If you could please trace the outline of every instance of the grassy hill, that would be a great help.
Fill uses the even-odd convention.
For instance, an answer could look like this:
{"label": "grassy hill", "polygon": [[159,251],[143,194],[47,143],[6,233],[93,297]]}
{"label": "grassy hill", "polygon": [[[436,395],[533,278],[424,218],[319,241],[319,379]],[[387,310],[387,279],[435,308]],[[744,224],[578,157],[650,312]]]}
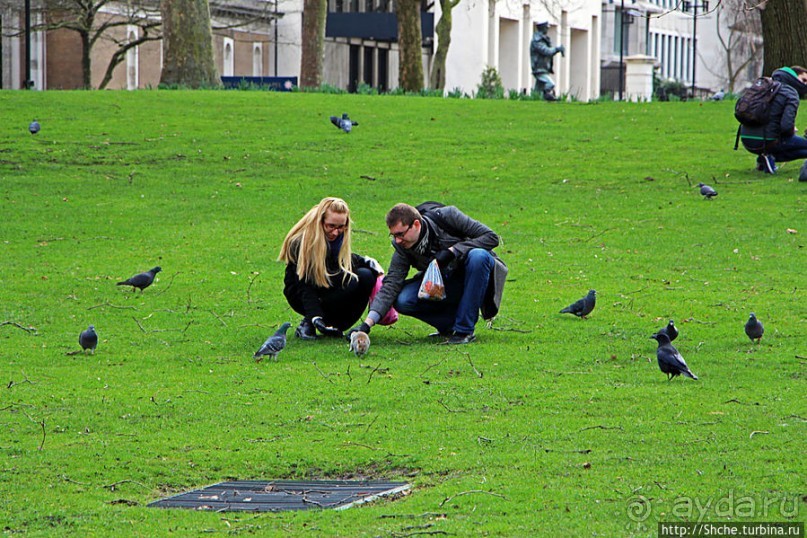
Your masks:
{"label": "grassy hill", "polygon": [[[0,256],[0,382],[0,519],[5,534],[100,536],[276,535],[289,536],[656,536],[658,521],[805,521],[805,365],[807,345],[805,192],[807,184],[796,182],[801,162],[785,164],[773,178],[755,171],[753,155],[731,151],[736,127],[730,103],[579,104],[248,92],[5,92],[0,92]],[[373,331],[370,353],[356,360],[343,340],[291,341],[276,362],[254,363],[252,354],[283,321],[299,322],[283,298],[279,247],[290,226],[325,195],[347,199],[355,225],[354,250],[388,264],[391,252],[383,215],[394,203],[436,200],[452,204],[492,227],[503,237],[498,252],[511,268],[501,313],[489,327],[479,322],[475,344],[454,349],[427,341],[430,328],[410,318]],[[410,495],[344,511],[261,514],[217,513],[145,508],[152,500],[226,480],[359,478],[406,480],[414,485]],[[651,335],[673,318],[682,332],[675,344],[700,380],[667,379],[658,369]],[[597,307],[587,321],[557,313],[592,288],[598,291]],[[114,283],[157,265],[164,270],[142,295]],[[75,354],[79,331],[94,323],[100,339],[95,355]],[[765,338],[755,346],[742,329],[752,310],[766,326]],[[327,117],[345,112],[360,123],[349,136],[334,128]],[[710,183],[720,194],[710,202],[698,195],[697,182]],[[34,117],[43,127],[34,137],[26,129]]]}

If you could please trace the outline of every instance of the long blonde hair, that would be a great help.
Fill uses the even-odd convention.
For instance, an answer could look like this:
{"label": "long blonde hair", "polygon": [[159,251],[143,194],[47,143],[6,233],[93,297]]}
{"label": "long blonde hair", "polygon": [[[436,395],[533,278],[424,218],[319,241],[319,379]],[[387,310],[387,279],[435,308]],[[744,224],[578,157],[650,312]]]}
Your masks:
{"label": "long blonde hair", "polygon": [[324,220],[327,212],[347,215],[343,235],[343,240],[338,257],[339,268],[343,274],[343,280],[357,277],[352,271],[351,256],[351,230],[350,211],[346,202],[340,198],[328,197],[323,199],[313,207],[293,226],[284,239],[279,255],[278,260],[287,263],[297,263],[297,275],[300,280],[308,282],[318,287],[327,288],[331,287],[329,280],[329,274],[326,267],[326,260],[328,253],[328,242],[323,227]]}

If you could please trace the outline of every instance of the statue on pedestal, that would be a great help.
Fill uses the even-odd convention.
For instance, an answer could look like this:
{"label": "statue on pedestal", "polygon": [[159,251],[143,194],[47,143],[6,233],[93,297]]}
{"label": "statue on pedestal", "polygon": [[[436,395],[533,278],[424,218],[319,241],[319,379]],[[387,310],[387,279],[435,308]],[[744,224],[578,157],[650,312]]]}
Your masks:
{"label": "statue on pedestal", "polygon": [[532,73],[535,78],[535,85],[532,93],[541,92],[545,100],[549,101],[553,101],[557,100],[554,90],[555,84],[549,75],[553,73],[553,58],[555,54],[560,53],[563,57],[565,53],[564,45],[552,46],[550,38],[547,34],[548,28],[548,22],[539,22],[536,27],[530,46],[530,50]]}

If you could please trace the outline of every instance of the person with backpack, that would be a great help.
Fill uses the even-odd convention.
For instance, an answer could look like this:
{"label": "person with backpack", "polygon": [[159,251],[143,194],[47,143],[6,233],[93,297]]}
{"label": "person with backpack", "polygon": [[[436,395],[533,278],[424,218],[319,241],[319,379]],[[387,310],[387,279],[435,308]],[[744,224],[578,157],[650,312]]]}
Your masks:
{"label": "person with backpack", "polygon": [[[386,223],[392,239],[393,255],[381,288],[370,305],[368,315],[364,322],[349,331],[348,336],[355,331],[368,332],[392,306],[402,315],[409,315],[434,327],[437,331],[429,336],[443,338],[445,344],[468,344],[475,340],[474,328],[481,312],[484,319],[492,319],[498,313],[508,267],[492,251],[500,244],[499,236],[489,227],[469,217],[455,207],[433,202],[427,202],[416,207],[403,203],[395,205],[386,215]],[[433,260],[437,261],[445,288],[445,299],[437,301],[417,298],[425,270]],[[412,266],[420,272],[410,279],[406,279]]]}
{"label": "person with backpack", "polygon": [[366,308],[378,276],[383,273],[383,269],[374,258],[359,255],[351,251],[351,226],[350,211],[346,202],[340,198],[326,197],[314,206],[293,226],[284,239],[278,259],[286,263],[283,292],[291,308],[304,317],[295,331],[296,336],[304,340],[316,339],[318,330],[323,336],[341,337],[344,331],[360,319]]}
{"label": "person with backpack", "polygon": [[807,69],[800,66],[778,68],[773,73],[770,80],[761,79],[755,86],[765,83],[769,85],[767,102],[763,102],[764,97],[758,97],[757,103],[750,102],[745,105],[750,109],[758,109],[762,111],[762,115],[754,121],[749,121],[738,114],[743,98],[741,97],[735,109],[735,114],[741,122],[738,135],[745,149],[750,152],[757,155],[757,170],[772,174],[777,170],[776,162],[785,162],[800,159],[807,159],[807,138],[796,135],[797,129],[795,123],[799,105],[799,99],[807,96]]}

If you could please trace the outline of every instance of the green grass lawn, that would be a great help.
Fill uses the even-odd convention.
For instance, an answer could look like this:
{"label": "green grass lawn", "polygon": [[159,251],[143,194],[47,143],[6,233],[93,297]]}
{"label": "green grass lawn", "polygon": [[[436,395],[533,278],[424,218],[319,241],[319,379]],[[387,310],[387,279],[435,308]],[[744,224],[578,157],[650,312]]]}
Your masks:
{"label": "green grass lawn", "polygon": [[[754,156],[734,150],[733,103],[578,104],[251,92],[5,92],[0,92],[0,344],[0,527],[6,535],[144,536],[238,535],[319,536],[657,536],[657,521],[806,521],[805,457],[807,325],[805,184],[797,181],[800,162],[786,163],[773,178],[754,171]],[[502,235],[498,252],[511,268],[501,313],[489,327],[480,321],[475,344],[454,348],[434,345],[425,338],[432,329],[410,318],[374,330],[369,354],[357,360],[342,340],[303,342],[292,338],[277,362],[254,363],[252,354],[283,321],[299,322],[283,298],[278,249],[289,227],[324,196],[342,196],[352,207],[354,250],[388,264],[391,253],[383,216],[394,203],[436,200],[456,205]],[[151,509],[148,502],[226,480],[373,478],[409,481],[411,494],[343,511],[247,514]],[[682,332],[675,344],[700,380],[667,379],[657,368],[652,334],[673,318]],[[587,321],[557,313],[594,287],[598,305]],[[159,264],[164,270],[142,295],[114,283]],[[94,323],[100,339],[95,355],[76,354],[78,333]],[[760,346],[747,339],[742,327],[753,310],[767,329]],[[360,123],[349,136],[332,127],[327,117],[345,112]],[[718,198],[704,201],[694,186],[701,180],[717,188]],[[35,137],[26,128],[35,117],[43,127]]]}

